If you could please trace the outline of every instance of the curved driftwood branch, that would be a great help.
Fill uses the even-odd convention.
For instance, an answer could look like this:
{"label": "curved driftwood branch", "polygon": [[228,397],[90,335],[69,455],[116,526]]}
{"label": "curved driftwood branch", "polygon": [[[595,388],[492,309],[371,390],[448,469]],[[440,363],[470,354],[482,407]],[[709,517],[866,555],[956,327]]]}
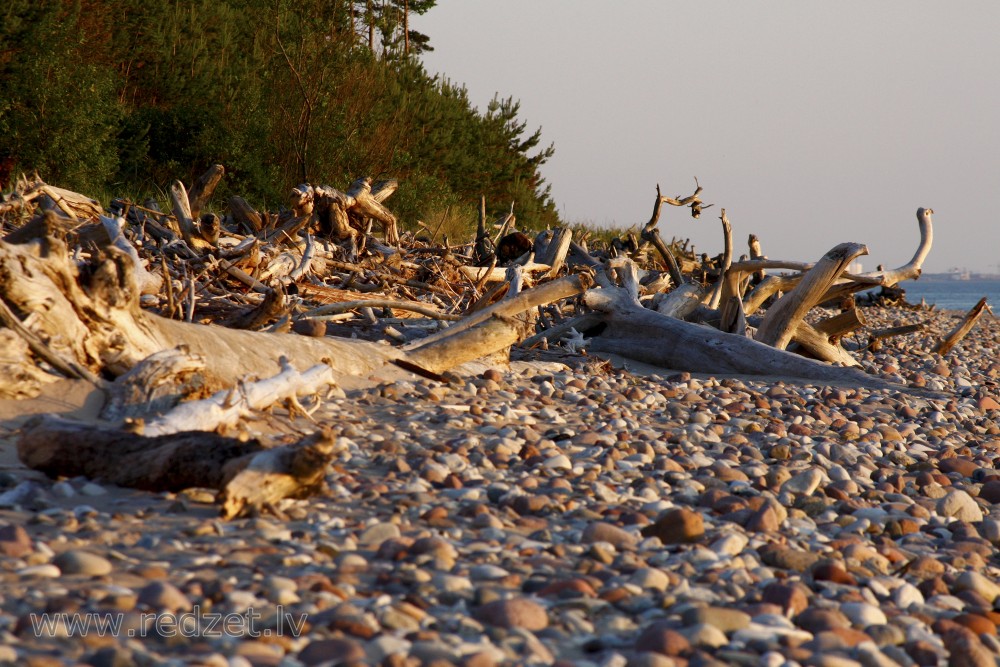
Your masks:
{"label": "curved driftwood branch", "polygon": [[720,269],[720,273],[707,304],[709,308],[716,309],[718,308],[723,296],[726,279],[726,274],[729,270],[732,263],[733,244],[732,241],[732,229],[726,213],[725,209],[721,209],[720,220],[723,232],[724,250],[723,260]]}
{"label": "curved driftwood branch", "polygon": [[933,209],[921,207],[916,212],[920,234],[920,242],[913,256],[909,262],[895,269],[871,272],[862,274],[863,277],[880,279],[880,284],[887,286],[893,286],[904,280],[915,280],[921,275],[923,262],[931,249],[933,241],[933,226],[932,221]]}

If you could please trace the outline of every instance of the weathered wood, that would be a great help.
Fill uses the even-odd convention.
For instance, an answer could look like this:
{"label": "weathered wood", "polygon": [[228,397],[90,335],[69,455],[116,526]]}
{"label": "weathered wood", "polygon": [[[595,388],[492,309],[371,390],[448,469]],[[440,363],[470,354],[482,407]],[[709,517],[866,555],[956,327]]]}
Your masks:
{"label": "weathered wood", "polygon": [[421,347],[435,343],[486,321],[495,315],[508,318],[513,317],[533,308],[583,293],[593,282],[593,278],[587,274],[574,274],[553,280],[521,293],[514,298],[502,300],[486,308],[477,311],[456,324],[407,346],[404,350],[413,351]]}
{"label": "weathered wood", "polygon": [[[485,267],[467,266],[461,266],[460,271],[472,281],[485,283],[498,282],[506,281],[506,267],[492,266]],[[521,266],[527,274],[540,273],[550,274],[552,267],[548,264],[537,263],[532,260]]]}
{"label": "weathered wood", "polygon": [[17,443],[18,458],[27,466],[54,478],[83,476],[110,484],[156,492],[177,491],[193,487],[219,489],[241,467],[250,461],[242,458],[264,450],[257,440],[242,440],[204,432],[185,432],[151,438],[146,438],[124,430],[110,429],[51,416],[32,418],[23,428]]}
{"label": "weathered wood", "polygon": [[[718,308],[722,300],[726,278],[726,274],[732,263],[733,248],[731,223],[729,221],[725,209],[721,209],[720,220],[723,232],[724,250],[722,263],[720,267],[720,272],[719,277],[714,286],[708,299],[707,305],[711,308]],[[738,294],[726,295],[730,297],[735,296],[739,298]]]}
{"label": "weathered wood", "polygon": [[[387,181],[379,193],[373,194],[371,179],[366,177],[358,179],[353,183],[345,194],[353,199],[354,203],[350,208],[358,214],[375,219],[382,225],[387,243],[395,245],[399,244],[399,236],[395,216],[382,205],[381,201],[395,190],[394,182]],[[383,197],[376,196],[382,192],[386,193]]]}
{"label": "weathered wood", "polygon": [[257,454],[227,483],[220,493],[221,515],[223,519],[256,514],[263,509],[271,509],[276,502],[286,498],[304,498],[319,492],[325,488],[326,470],[335,452],[335,441],[330,431],[321,431],[308,436],[295,445],[280,447],[263,451]]}
{"label": "weathered wood", "polygon": [[253,234],[259,233],[263,228],[263,221],[259,213],[245,200],[241,197],[237,196],[232,196],[229,201],[229,209],[234,221],[247,229],[247,231]]}
{"label": "weathered wood", "polygon": [[871,272],[863,274],[866,278],[878,278],[884,286],[893,286],[904,280],[918,279],[922,272],[922,265],[932,246],[933,240],[933,226],[932,221],[933,209],[920,207],[916,213],[920,235],[920,240],[917,248],[911,260],[905,264],[894,269]]}
{"label": "weathered wood", "polygon": [[[748,238],[748,247],[751,260],[755,260],[766,259],[762,252],[761,244],[757,236],[751,233]],[[761,269],[753,274],[757,283],[763,281],[766,276],[766,269]]]}
{"label": "weathered wood", "polygon": [[661,314],[680,319],[686,319],[702,302],[707,292],[706,288],[700,285],[692,283],[686,283],[676,288],[662,297],[656,305],[655,310]]}
{"label": "weathered wood", "polygon": [[[245,331],[173,321],[139,309],[129,258],[122,254],[112,255],[96,270],[84,278],[66,255],[66,247],[51,238],[45,242],[49,250],[45,257],[40,257],[39,244],[18,245],[0,244],[0,277],[0,295],[22,312],[36,311],[32,326],[48,338],[48,345],[65,358],[72,358],[95,374],[120,375],[153,353],[183,345],[206,360],[206,374],[227,386],[247,375],[263,376],[272,374],[277,359],[284,355],[300,366],[312,366],[327,358],[336,360],[337,370],[346,374],[360,375],[379,367],[400,353],[373,343],[343,339],[317,339],[288,334]],[[77,284],[85,278],[86,290]]]}
{"label": "weathered wood", "polygon": [[222,164],[214,164],[195,182],[188,194],[189,209],[193,220],[197,220],[201,218],[202,211],[226,172]]}
{"label": "weathered wood", "polygon": [[806,274],[795,288],[772,306],[765,315],[756,335],[757,340],[778,349],[784,349],[793,337],[795,329],[803,319],[806,313],[822,299],[831,285],[854,259],[869,252],[864,244],[850,243],[843,243],[832,249]]}
{"label": "weathered wood", "polygon": [[[746,297],[743,301],[744,309],[748,316],[757,312],[770,297],[780,292],[786,292],[792,290],[799,282],[802,276],[785,276],[772,274],[765,277]],[[744,271],[735,265],[729,271]]]}
{"label": "weathered wood", "polygon": [[973,328],[984,312],[989,310],[986,297],[982,297],[977,303],[965,316],[958,326],[956,327],[935,346],[932,351],[943,356],[948,354]]}
{"label": "weathered wood", "polygon": [[[303,318],[319,318],[329,315],[343,313],[366,307],[373,308],[386,308],[405,312],[399,315],[394,312],[394,316],[404,316],[407,311],[435,319],[449,321],[460,321],[463,316],[446,313],[431,305],[419,302],[366,296],[362,299],[332,303],[312,309],[303,314]],[[355,293],[354,297],[361,296]]]}
{"label": "weathered wood", "polygon": [[577,316],[543,330],[521,341],[518,346],[530,350],[544,341],[557,342],[566,336],[571,334],[572,330],[582,332],[601,323],[602,319],[599,314],[589,312]]}
{"label": "weathered wood", "polygon": [[853,307],[835,316],[822,320],[815,325],[816,330],[822,333],[831,339],[838,339],[854,331],[867,325],[867,321],[860,309]]}
{"label": "weathered wood", "polygon": [[151,437],[196,430],[203,431],[212,431],[237,425],[241,419],[257,411],[288,400],[295,400],[300,396],[316,395],[336,384],[336,375],[328,364],[319,364],[299,373],[285,358],[279,360],[281,372],[273,376],[253,382],[245,382],[233,387],[220,391],[205,399],[185,402],[175,407],[165,414],[151,418],[139,429],[144,436]]}
{"label": "weathered wood", "polygon": [[60,377],[42,369],[24,339],[9,328],[0,327],[0,377],[4,378],[0,385],[0,400],[21,400],[35,397],[40,394],[44,385],[57,381]]}
{"label": "weathered wood", "polygon": [[832,343],[828,335],[819,331],[814,327],[805,322],[800,322],[796,328],[791,339],[794,344],[805,351],[811,356],[819,360],[844,366],[857,367],[861,366],[859,362],[838,344]]}
{"label": "weathered wood", "polygon": [[203,372],[205,367],[204,360],[188,353],[185,348],[180,347],[161,351],[149,356],[127,372],[117,377],[108,389],[109,398],[101,413],[101,419],[107,422],[119,424],[141,417],[145,419],[162,414],[172,409],[188,396],[202,393],[207,389]]}
{"label": "weathered wood", "polygon": [[572,239],[572,230],[565,228],[560,228],[554,231],[552,240],[546,246],[544,254],[538,257],[539,264],[544,265],[548,265],[551,267],[545,276],[550,278],[555,277],[564,264]]}
{"label": "weathered wood", "polygon": [[455,325],[406,346],[406,361],[432,373],[438,373],[476,358],[503,350],[529,335],[532,325],[529,320],[517,318],[540,306],[582,293],[592,283],[587,275],[572,275],[549,282],[530,290],[514,294],[487,308],[476,312]]}
{"label": "weathered wood", "polygon": [[923,330],[925,323],[915,323],[915,324],[872,330],[870,333],[869,341],[866,348],[875,351],[879,350],[884,339],[901,335],[905,335]]}
{"label": "weathered wood", "polygon": [[658,233],[657,227],[661,212],[662,203],[671,203],[671,198],[662,196],[659,184],[656,185],[657,195],[651,217],[642,230],[641,237],[644,241],[653,245],[660,254],[664,261],[674,284],[678,286],[682,285],[686,282],[674,257]]}
{"label": "weathered wood", "polygon": [[725,333],[710,327],[685,322],[644,308],[622,290],[602,288],[587,291],[584,296],[585,304],[601,313],[608,328],[600,335],[593,337],[589,350],[597,353],[604,352],[616,354],[666,368],[711,374],[740,374],[792,378],[820,384],[841,384],[898,389],[902,387],[868,375],[856,369],[833,366],[772,347],[746,337]]}
{"label": "weathered wood", "polygon": [[195,224],[186,188],[180,180],[174,182],[170,189],[170,196],[174,218],[178,226],[178,231],[189,248],[197,252],[201,252],[210,249],[211,245],[201,237],[200,232]]}

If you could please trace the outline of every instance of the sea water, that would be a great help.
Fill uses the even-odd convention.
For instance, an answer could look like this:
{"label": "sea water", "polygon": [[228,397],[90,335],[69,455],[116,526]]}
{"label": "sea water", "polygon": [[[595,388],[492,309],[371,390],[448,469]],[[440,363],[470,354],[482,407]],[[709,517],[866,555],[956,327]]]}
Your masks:
{"label": "sea water", "polygon": [[999,315],[1000,297],[1000,280],[933,280],[920,279],[903,281],[898,286],[905,290],[907,303],[918,304],[923,300],[929,305],[936,305],[936,310],[957,310],[966,311],[970,309],[983,297],[987,297],[987,302]]}

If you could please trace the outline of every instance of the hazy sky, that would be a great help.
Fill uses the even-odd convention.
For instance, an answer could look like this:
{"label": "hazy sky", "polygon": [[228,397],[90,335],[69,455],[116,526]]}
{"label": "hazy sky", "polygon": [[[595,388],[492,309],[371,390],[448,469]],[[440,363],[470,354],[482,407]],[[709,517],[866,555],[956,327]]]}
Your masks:
{"label": "hazy sky", "polygon": [[916,208],[934,208],[935,242],[924,271],[939,272],[957,266],[1000,274],[1000,227],[995,215],[1000,166],[1000,2],[859,1],[671,2],[663,0],[441,0],[413,26],[429,35],[435,51],[423,57],[428,70],[465,84],[474,103],[481,108],[496,94],[521,100],[521,118],[556,146],[555,156],[541,168],[564,220],[625,228],[648,221],[658,182],[665,195],[689,195],[698,176],[706,203],[717,204],[695,221],[682,209],[669,208],[661,219],[661,235],[691,238],[700,252],[719,253],[722,247],[718,210],[724,206],[733,226],[737,254],[744,253],[747,234],[756,233],[770,258],[812,261],[842,241],[867,243],[871,254],[861,259],[866,270],[906,263],[917,246]]}

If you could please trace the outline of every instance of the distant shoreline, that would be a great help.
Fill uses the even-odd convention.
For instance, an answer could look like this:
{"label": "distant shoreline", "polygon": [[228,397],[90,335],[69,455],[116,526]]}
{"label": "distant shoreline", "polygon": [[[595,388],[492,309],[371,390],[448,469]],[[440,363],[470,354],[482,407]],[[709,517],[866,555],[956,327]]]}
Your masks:
{"label": "distant shoreline", "polygon": [[959,279],[950,277],[952,275],[947,273],[939,274],[924,274],[915,279],[927,282],[944,282],[953,283],[976,282],[1000,282],[1000,275],[981,275],[973,274],[967,279],[963,278]]}

